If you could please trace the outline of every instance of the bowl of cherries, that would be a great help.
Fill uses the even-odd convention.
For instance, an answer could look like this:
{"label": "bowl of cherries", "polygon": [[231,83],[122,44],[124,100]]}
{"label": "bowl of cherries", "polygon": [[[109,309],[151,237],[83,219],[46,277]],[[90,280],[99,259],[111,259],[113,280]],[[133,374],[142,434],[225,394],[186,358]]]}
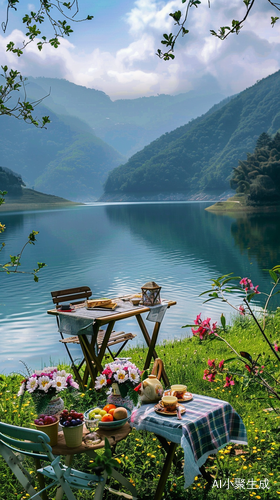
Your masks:
{"label": "bowl of cherries", "polygon": [[68,411],[66,408],[61,413],[59,422],[62,427],[66,444],[67,446],[71,448],[80,446],[82,444],[83,434],[83,424],[84,418],[83,413],[76,412],[75,410]]}

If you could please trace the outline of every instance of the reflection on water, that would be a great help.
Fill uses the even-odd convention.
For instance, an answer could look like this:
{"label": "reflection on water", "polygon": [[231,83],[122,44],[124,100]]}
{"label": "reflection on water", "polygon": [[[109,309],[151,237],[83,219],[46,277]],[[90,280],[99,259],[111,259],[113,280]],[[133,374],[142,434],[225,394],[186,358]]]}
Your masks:
{"label": "reflection on water", "polygon": [[261,269],[270,269],[280,262],[280,232],[279,213],[273,213],[271,214],[265,214],[261,215],[255,214],[248,215],[245,217],[238,218],[235,222],[232,223],[231,232],[237,245],[239,246],[242,254],[246,253],[251,258],[256,258]]}
{"label": "reflection on water", "polygon": [[[1,275],[0,320],[1,345],[0,362],[0,373],[20,369],[19,359],[26,361],[32,368],[41,367],[52,362],[67,360],[64,348],[58,341],[55,317],[45,314],[52,306],[50,291],[84,285],[90,286],[94,297],[111,297],[139,291],[142,285],[152,279],[162,286],[162,297],[177,300],[177,305],[168,310],[161,328],[160,340],[183,337],[190,334],[182,325],[191,323],[199,312],[217,321],[224,310],[218,302],[203,303],[199,294],[209,287],[207,280],[229,272],[242,276],[250,276],[255,284],[259,284],[261,290],[268,289],[269,281],[261,269],[279,263],[279,225],[276,218],[252,216],[236,220],[226,216],[218,216],[205,211],[206,203],[147,203],[85,206],[56,211],[40,211],[21,214],[2,213],[1,220],[8,227],[2,239],[7,243],[1,255],[1,263],[9,259],[9,254],[18,251],[32,230],[40,230],[35,246],[29,245],[25,251],[23,270],[35,267],[37,261],[47,262],[47,267],[41,271],[39,283],[35,284],[31,277],[16,275]],[[134,318],[122,322],[118,328],[137,334],[135,342],[140,346],[144,343]],[[152,323],[147,322],[147,327],[151,331]],[[75,354],[80,355],[78,345]]]}

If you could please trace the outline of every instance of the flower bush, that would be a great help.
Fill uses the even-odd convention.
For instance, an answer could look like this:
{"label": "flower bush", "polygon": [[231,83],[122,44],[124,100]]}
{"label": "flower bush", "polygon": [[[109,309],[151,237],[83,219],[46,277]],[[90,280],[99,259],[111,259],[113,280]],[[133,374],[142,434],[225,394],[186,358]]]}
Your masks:
{"label": "flower bush", "polygon": [[[246,379],[246,383],[253,382],[257,382],[266,389],[271,398],[280,399],[279,387],[280,383],[279,377],[274,373],[269,373],[263,365],[259,366],[258,361],[260,354],[254,360],[249,352],[241,351],[238,353],[220,333],[227,334],[226,320],[223,314],[221,316],[221,327],[217,326],[217,322],[211,324],[211,318],[201,320],[201,314],[199,314],[194,321],[194,325],[186,325],[183,327],[191,327],[193,335],[199,338],[199,342],[216,339],[226,343],[236,357],[220,361],[218,366],[215,359],[208,359],[208,368],[204,369],[203,379],[213,383],[218,372],[225,374],[225,388],[235,385],[233,376],[240,376],[243,380]],[[269,302],[271,298],[280,292],[277,288],[280,283],[280,267],[279,265],[268,271],[273,281],[271,290],[269,294],[262,294],[267,296],[262,313],[262,322],[258,319],[250,305],[250,302],[255,295],[260,294],[258,287],[253,285],[252,280],[246,277],[241,279],[237,285],[231,282],[237,278],[230,275],[224,275],[212,281],[212,289],[204,292],[200,295],[208,294],[208,298],[205,302],[216,299],[219,299],[231,306],[243,316],[247,313],[252,317],[269,348],[277,359],[279,364],[280,358],[278,354],[280,348],[279,341],[270,342],[265,332],[266,321]],[[225,369],[225,364],[234,360],[241,361],[247,375],[242,372],[235,371],[234,374]],[[228,294],[237,292],[245,294],[243,298],[243,304],[238,306],[233,305],[228,299]]]}
{"label": "flower bush", "polygon": [[24,396],[27,392],[32,396],[37,413],[42,413],[47,406],[51,399],[59,394],[64,390],[74,390],[79,388],[78,384],[73,379],[72,374],[68,373],[64,370],[58,370],[57,367],[49,367],[42,370],[37,370],[30,374],[22,381],[18,395],[21,398],[20,403],[20,408],[22,404]]}

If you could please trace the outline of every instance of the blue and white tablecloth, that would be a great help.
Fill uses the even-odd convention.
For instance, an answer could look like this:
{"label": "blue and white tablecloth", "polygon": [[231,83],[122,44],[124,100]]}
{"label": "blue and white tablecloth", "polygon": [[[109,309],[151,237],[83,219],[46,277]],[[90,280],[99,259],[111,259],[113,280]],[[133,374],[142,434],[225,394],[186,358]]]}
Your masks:
{"label": "blue and white tablecloth", "polygon": [[154,433],[163,437],[167,440],[182,445],[184,452],[184,467],[185,489],[193,483],[195,476],[200,474],[199,467],[203,465],[209,455],[215,453],[229,443],[247,444],[247,436],[244,424],[240,416],[228,402],[213,398],[194,394],[193,400],[182,404],[186,408],[186,412],[182,416],[182,420],[178,420],[177,417],[170,417],[159,414],[154,411],[154,404],[143,405],[132,412],[130,425],[138,430],[145,430]]}

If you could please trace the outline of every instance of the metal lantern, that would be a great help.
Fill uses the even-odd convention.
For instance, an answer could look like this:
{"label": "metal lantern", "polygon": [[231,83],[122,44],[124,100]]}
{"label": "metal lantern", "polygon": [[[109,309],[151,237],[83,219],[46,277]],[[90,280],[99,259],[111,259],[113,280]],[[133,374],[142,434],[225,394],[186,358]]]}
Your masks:
{"label": "metal lantern", "polygon": [[147,283],[141,287],[142,291],[142,299],[143,305],[150,306],[152,306],[157,305],[161,303],[160,294],[161,287],[157,285],[154,281],[152,281]]}

